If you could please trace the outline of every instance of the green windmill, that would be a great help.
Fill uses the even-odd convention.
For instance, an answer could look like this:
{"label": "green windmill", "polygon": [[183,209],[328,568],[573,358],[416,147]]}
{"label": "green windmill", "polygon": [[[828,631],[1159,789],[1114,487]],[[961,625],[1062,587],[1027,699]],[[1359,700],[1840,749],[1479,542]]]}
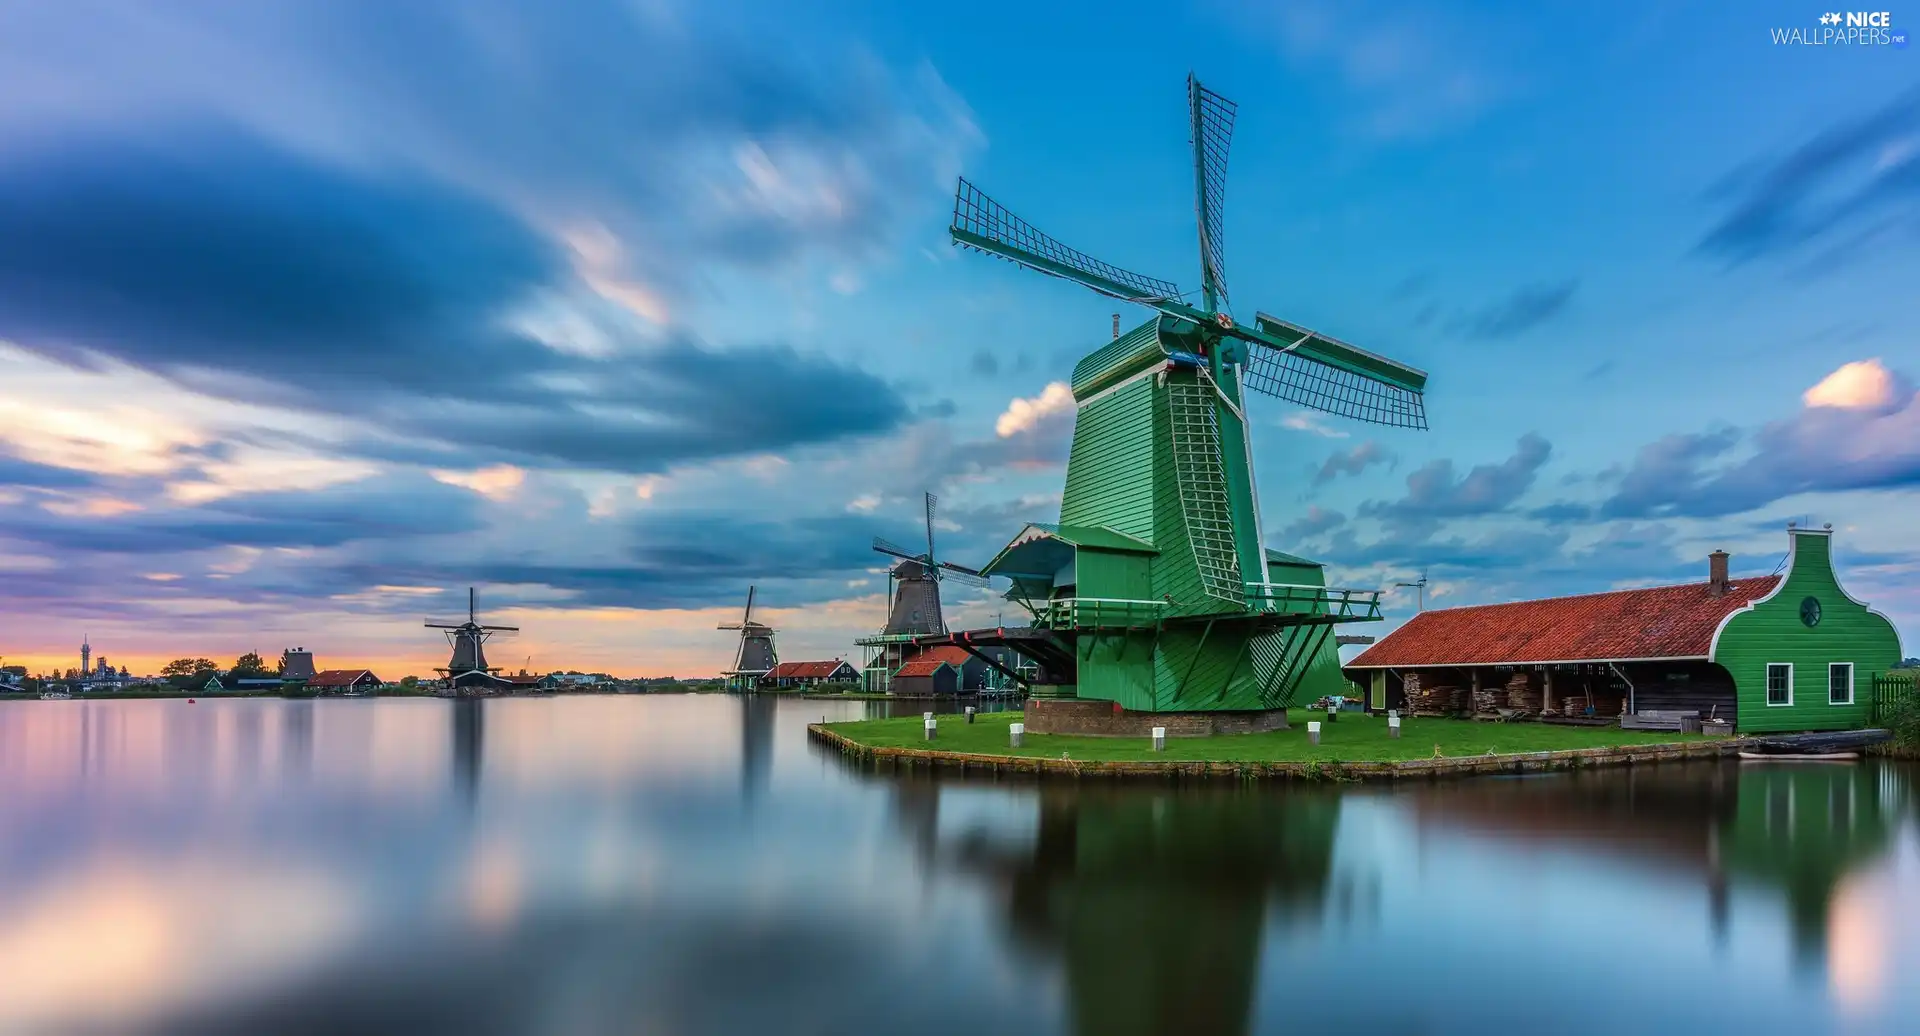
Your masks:
{"label": "green windmill", "polygon": [[[1029,608],[1031,627],[959,633],[944,638],[965,647],[1010,646],[1036,660],[1042,675],[1031,683],[1030,730],[1067,729],[1070,714],[1093,722],[1095,712],[1210,713],[1209,722],[1175,725],[1178,731],[1284,724],[1282,709],[1309,690],[1338,691],[1337,623],[1379,619],[1379,591],[1328,590],[1318,564],[1264,548],[1244,402],[1249,390],[1329,413],[1392,427],[1425,429],[1424,372],[1261,312],[1249,327],[1231,315],[1221,250],[1226,163],[1237,106],[1188,78],[1202,288],[1196,301],[1168,282],[1114,267],[1043,234],[961,179],[950,232],[954,242],[1153,310],[1147,321],[1081,359],[1071,377],[1077,415],[1059,524],[1030,524],[981,571],[1013,581],[1008,597]],[[1261,713],[1232,723],[1218,713]]]}

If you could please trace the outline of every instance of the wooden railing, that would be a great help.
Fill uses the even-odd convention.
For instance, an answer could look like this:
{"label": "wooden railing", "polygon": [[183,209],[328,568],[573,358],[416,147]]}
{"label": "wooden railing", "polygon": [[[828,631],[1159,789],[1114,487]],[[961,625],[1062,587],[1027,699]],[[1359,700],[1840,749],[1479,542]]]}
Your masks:
{"label": "wooden railing", "polygon": [[1076,597],[1047,601],[1043,614],[1046,625],[1051,628],[1131,628],[1155,625],[1169,604],[1163,600],[1127,599]]}
{"label": "wooden railing", "polygon": [[1325,615],[1341,619],[1363,620],[1380,618],[1381,591],[1331,588],[1294,584],[1247,583],[1248,606],[1256,610],[1281,613]]}

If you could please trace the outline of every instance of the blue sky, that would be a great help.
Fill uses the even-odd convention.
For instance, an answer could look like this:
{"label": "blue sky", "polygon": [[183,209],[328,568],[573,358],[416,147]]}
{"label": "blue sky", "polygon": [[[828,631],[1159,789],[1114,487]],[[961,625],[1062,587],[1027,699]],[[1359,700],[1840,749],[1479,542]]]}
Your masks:
{"label": "blue sky", "polygon": [[[1844,578],[1920,645],[1914,506],[1920,502],[1920,349],[1908,311],[1920,273],[1920,64],[1912,47],[1772,45],[1770,28],[1817,27],[1821,11],[1790,4],[1198,4],[1179,14],[1142,5],[696,5],[666,0],[553,4],[417,3],[0,6],[0,292],[0,654],[40,667],[71,655],[81,635],[133,664],[305,644],[327,661],[423,671],[439,654],[415,623],[476,582],[487,606],[527,628],[511,662],[659,673],[717,670],[730,647],[712,627],[756,582],[792,657],[838,655],[884,616],[872,534],[913,542],[921,490],[939,491],[948,554],[982,560],[1026,521],[1054,517],[1071,413],[1046,391],[1107,334],[1112,301],[950,247],[943,231],[960,172],[1045,230],[1109,261],[1190,285],[1198,281],[1182,81],[1189,70],[1241,105],[1227,191],[1226,258],[1236,311],[1267,310],[1431,370],[1430,433],[1385,432],[1261,400],[1255,447],[1270,545],[1325,559],[1340,583],[1383,587],[1428,571],[1434,604],[1466,603],[1702,577],[1709,549],[1733,550],[1736,572],[1771,571],[1792,518],[1835,524]],[[973,597],[958,618],[990,621],[996,604]]]}

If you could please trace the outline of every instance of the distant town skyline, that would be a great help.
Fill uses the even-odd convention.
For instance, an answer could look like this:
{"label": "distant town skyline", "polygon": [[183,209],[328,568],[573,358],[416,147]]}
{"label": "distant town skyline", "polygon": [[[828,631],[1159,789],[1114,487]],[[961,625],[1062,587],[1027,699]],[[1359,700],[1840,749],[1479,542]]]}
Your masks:
{"label": "distant town skyline", "polygon": [[[1812,18],[1800,3],[1629,3],[1574,9],[1429,2],[975,5],[967,13],[872,5],[509,0],[175,5],[163,18],[137,4],[77,2],[0,7],[0,289],[0,655],[36,670],[74,665],[80,635],[138,673],[185,654],[220,659],[305,644],[322,664],[428,676],[447,651],[423,619],[463,613],[466,586],[522,635],[494,663],[646,675],[719,673],[749,583],[786,659],[858,658],[853,640],[884,622],[887,574],[870,538],[917,541],[922,491],[939,492],[942,554],[978,565],[1028,522],[1056,519],[1075,359],[1142,312],[994,261],[959,261],[944,232],[960,173],[1048,232],[1115,264],[1189,282],[1197,265],[1182,82],[1190,69],[1238,105],[1225,248],[1237,298],[1431,371],[1429,433],[1379,431],[1264,399],[1250,407],[1267,545],[1326,562],[1332,583],[1389,589],[1387,630],[1412,615],[1421,572],[1428,608],[1705,578],[1709,550],[1731,550],[1735,575],[1766,575],[1781,561],[1789,519],[1832,524],[1845,585],[1896,620],[1910,654],[1920,653],[1920,349],[1908,303],[1920,266],[1920,68],[1910,48],[1773,46],[1768,33]],[[950,622],[987,625],[1014,606],[953,586]]]}

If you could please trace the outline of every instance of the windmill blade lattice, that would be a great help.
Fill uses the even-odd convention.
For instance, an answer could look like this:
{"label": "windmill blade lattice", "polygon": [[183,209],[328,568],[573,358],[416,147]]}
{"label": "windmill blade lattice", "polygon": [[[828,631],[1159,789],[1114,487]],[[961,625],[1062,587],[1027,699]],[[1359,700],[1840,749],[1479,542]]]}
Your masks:
{"label": "windmill blade lattice", "polygon": [[1104,262],[1044,234],[961,178],[957,189],[951,234],[957,244],[1004,258],[1040,272],[1076,280],[1105,294],[1128,301],[1143,302],[1177,298],[1180,293],[1175,283],[1128,271]]}
{"label": "windmill blade lattice", "polygon": [[905,560],[924,560],[924,555],[911,551],[907,548],[891,541],[880,537],[874,537],[872,543],[872,549],[877,552],[896,557]]}
{"label": "windmill blade lattice", "polygon": [[1226,308],[1227,294],[1223,253],[1223,216],[1228,156],[1237,108],[1235,103],[1201,86],[1195,77],[1189,76],[1189,100],[1192,113],[1197,185],[1196,200],[1203,274],[1221,309]]}
{"label": "windmill blade lattice", "polygon": [[987,587],[991,582],[985,577],[974,571],[948,562],[942,562],[937,566],[941,571],[941,578],[974,587]]}
{"label": "windmill blade lattice", "polygon": [[1290,343],[1286,349],[1275,347],[1269,342],[1245,336],[1252,346],[1241,377],[1247,389],[1328,413],[1380,425],[1424,430],[1428,427],[1424,406],[1425,373],[1262,313],[1257,321],[1261,331]]}

